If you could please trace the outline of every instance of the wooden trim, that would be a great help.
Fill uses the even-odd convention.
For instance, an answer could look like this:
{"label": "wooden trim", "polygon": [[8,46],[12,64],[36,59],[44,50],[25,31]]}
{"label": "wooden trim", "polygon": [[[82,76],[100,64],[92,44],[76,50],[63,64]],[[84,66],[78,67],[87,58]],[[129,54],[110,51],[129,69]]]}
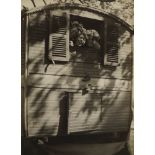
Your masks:
{"label": "wooden trim", "polygon": [[[85,82],[83,81],[83,77],[76,77],[76,80],[75,77],[63,76],[64,77],[56,76],[45,75],[35,74],[29,76],[28,86],[35,86],[51,88],[54,87],[52,88],[67,89],[80,89],[87,88],[89,84],[91,88],[91,90],[108,90],[131,91],[131,81],[126,80],[110,79],[105,79],[91,78],[91,80],[87,82]],[[42,80],[39,80],[40,79]]]}
{"label": "wooden trim", "polygon": [[26,22],[25,33],[25,65],[24,80],[24,135],[26,136],[28,135],[28,131],[27,116],[27,90],[28,76],[28,21],[29,19],[27,14],[26,18]]}
{"label": "wooden trim", "polygon": [[68,11],[66,11],[66,16],[67,20],[66,18],[67,22],[67,27],[66,40],[66,58],[68,62],[70,58],[69,45],[70,31],[69,33],[70,27],[70,16]]}
{"label": "wooden trim", "polygon": [[90,7],[89,7],[86,5],[75,4],[71,4],[67,3],[69,4],[50,4],[46,6],[41,7],[37,7],[30,10],[25,13],[24,15],[31,14],[39,12],[46,10],[50,10],[63,9],[63,10],[66,9],[75,9],[84,10],[94,13],[104,16],[111,18],[120,23],[121,23],[121,25],[127,28],[127,30],[131,31],[129,32],[133,34],[134,32],[133,27],[120,18],[115,15],[105,11],[101,9]]}
{"label": "wooden trim", "polygon": [[[96,143],[98,144],[102,143],[119,142],[125,142],[128,135],[128,131],[124,130],[124,131],[117,132],[97,133],[84,133],[74,134],[70,134],[63,136],[51,136],[47,135],[48,139],[48,144],[57,144],[70,143],[75,144],[79,143],[84,144],[92,144]],[[41,138],[46,136],[38,135],[37,137],[35,136],[29,136],[28,139],[31,140],[36,140],[36,138]]]}
{"label": "wooden trim", "polygon": [[107,49],[107,20],[105,20],[104,25],[104,53],[103,57],[104,61],[103,62],[103,66],[105,63],[106,60],[107,62],[107,53],[106,55]]}
{"label": "wooden trim", "polygon": [[[132,130],[134,129],[133,120],[134,114],[134,110],[132,106],[133,106],[134,102],[134,80],[132,77],[131,81],[131,90],[130,105],[130,110],[129,123],[128,134],[126,138],[126,141],[129,141],[130,137],[131,131]],[[134,35],[130,34],[131,46],[131,53],[133,56],[133,36]],[[133,68],[134,64],[133,66],[133,60],[132,63],[132,75],[133,77]]]}
{"label": "wooden trim", "polygon": [[[68,88],[70,89],[66,88],[59,88],[51,86],[52,87],[47,87],[36,85],[28,85],[29,88],[37,88],[46,89],[50,89],[52,91],[58,90],[63,91],[69,93],[82,93],[83,90],[82,89],[74,88]],[[131,94],[131,91],[127,91],[117,90],[105,89],[103,90],[96,89],[92,90],[89,90],[89,93],[98,93],[96,94],[104,93],[106,91],[116,92],[117,91],[126,92]]]}
{"label": "wooden trim", "polygon": [[[133,63],[134,63],[133,59],[135,58],[132,58],[132,74],[131,87],[131,92],[132,90],[131,97],[131,105],[132,117],[131,115],[132,119],[131,117],[131,123],[130,128],[133,129],[134,129],[134,122],[133,124],[134,120],[134,77],[133,79],[134,75],[134,71],[133,73],[134,68],[134,64]],[[134,47],[134,39],[132,33],[131,36],[131,49],[132,55],[133,57]]]}

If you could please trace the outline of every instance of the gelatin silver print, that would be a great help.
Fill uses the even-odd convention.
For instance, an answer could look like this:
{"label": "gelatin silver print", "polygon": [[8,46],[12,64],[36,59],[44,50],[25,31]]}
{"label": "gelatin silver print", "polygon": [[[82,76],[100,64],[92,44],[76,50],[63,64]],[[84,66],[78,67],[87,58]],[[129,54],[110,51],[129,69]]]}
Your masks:
{"label": "gelatin silver print", "polygon": [[133,0],[21,0],[21,75],[22,80],[21,87],[21,116],[22,120],[21,125],[21,145],[22,155],[133,155],[134,145],[133,137],[134,133],[133,116],[133,47],[134,27],[133,18],[134,14],[133,10],[134,4]]}

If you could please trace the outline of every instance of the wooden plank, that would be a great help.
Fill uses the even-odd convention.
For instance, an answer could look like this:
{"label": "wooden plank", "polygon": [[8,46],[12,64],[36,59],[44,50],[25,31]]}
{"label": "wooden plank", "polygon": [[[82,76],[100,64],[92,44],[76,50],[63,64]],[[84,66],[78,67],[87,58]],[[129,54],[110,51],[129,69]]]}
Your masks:
{"label": "wooden plank", "polygon": [[24,83],[25,81],[23,73],[21,76],[21,87],[24,87]]}
{"label": "wooden plank", "polygon": [[99,15],[97,15],[93,13],[83,10],[73,9],[74,10],[70,10],[70,14],[73,15],[84,17],[91,19],[93,19],[103,21],[104,19],[104,17]]}
{"label": "wooden plank", "polygon": [[[117,69],[111,68],[107,68],[103,67],[100,69],[99,65],[90,64],[86,63],[75,63],[63,64],[65,65],[60,64],[52,65],[54,64],[47,65],[43,65],[43,62],[41,61],[37,62],[37,65],[35,59],[31,59],[31,63],[29,65],[29,73],[38,73],[56,75],[64,75],[81,76],[85,76],[86,74],[91,76],[92,77],[109,78],[117,78],[122,79],[120,78],[127,79],[131,79],[131,64],[125,63],[125,65],[124,67],[122,66],[117,67]],[[128,73],[126,76],[125,73]]]}
{"label": "wooden plank", "polygon": [[[131,49],[131,44],[127,44],[129,45],[125,45],[121,48],[119,53],[121,53],[119,55],[120,59],[124,59],[125,60],[127,56],[131,53],[129,49]],[[45,47],[44,41],[36,41],[38,42],[34,44],[29,47],[31,49],[32,48],[33,49],[37,48],[38,49],[43,49],[41,48]],[[89,53],[92,54],[90,56],[88,55],[87,54],[88,58],[87,59],[91,57],[91,56],[95,56],[96,58],[96,62],[98,59],[97,58],[97,54],[95,53],[91,53],[93,52]],[[79,61],[80,63],[82,58],[78,58],[83,56],[81,55],[80,57],[80,53],[77,58],[75,58],[77,59],[73,61],[76,62],[78,62]],[[85,53],[82,55],[86,55]],[[95,58],[91,58],[94,59],[95,61]],[[39,50],[38,53],[39,55]]]}
{"label": "wooden plank", "polygon": [[40,48],[38,47],[43,48],[45,47],[45,40],[37,40],[37,38],[34,39],[36,40],[31,40],[36,42],[31,43],[30,41],[29,48],[34,48],[32,47]]}
{"label": "wooden plank", "polygon": [[24,67],[24,133],[25,131],[24,135],[26,136],[28,135],[28,131],[27,116],[27,86],[28,82],[27,84],[28,80],[28,51],[29,53],[28,46],[28,31],[29,33],[28,28],[29,20],[29,16],[26,16],[25,18],[26,22],[25,29],[25,54],[24,52],[25,56],[25,59],[24,64],[25,62]]}
{"label": "wooden plank", "polygon": [[94,134],[103,133],[109,133],[109,131],[112,132],[119,132],[119,131],[123,132],[124,130],[124,132],[128,131],[128,127],[124,127],[121,126],[117,127],[102,127],[102,129],[95,129],[89,130],[89,128],[85,128],[85,129],[86,130],[82,129],[79,128],[78,132],[76,131],[69,134],[81,134],[79,135],[83,134],[96,133]]}
{"label": "wooden plank", "polygon": [[[105,92],[105,94],[90,94],[82,95],[79,93],[72,93],[68,96],[70,96],[69,105],[70,103],[69,114],[69,133],[73,133],[77,132],[93,130],[97,131],[100,130],[103,132],[112,132],[113,130],[117,131],[125,129],[127,130],[129,127],[130,119],[130,110],[131,94],[127,92],[117,92],[108,91],[110,92]],[[112,96],[112,98],[109,97]],[[128,98],[128,100],[125,99]]]}
{"label": "wooden plank", "polygon": [[25,45],[26,47],[25,42],[25,34],[26,36],[25,31],[26,25],[26,21],[25,16],[23,19],[22,17],[21,24],[21,74],[24,74],[25,64]]}
{"label": "wooden plank", "polygon": [[29,50],[33,52],[30,52],[29,58],[33,59],[31,57],[31,55],[36,54],[40,55],[41,59],[42,57],[41,53],[45,50],[43,50],[44,48],[43,47],[45,46],[43,42],[41,46],[41,43],[38,44],[34,44],[33,46],[29,47]]}
{"label": "wooden plank", "polygon": [[58,99],[61,100],[62,96],[63,98],[64,93],[63,89],[62,91],[58,89],[57,90],[44,88],[40,88],[30,87],[28,90],[28,98],[29,96],[28,100],[31,102],[34,102],[31,100],[36,98],[36,101],[41,102],[42,102],[43,99],[45,101],[43,102],[56,100]]}
{"label": "wooden plank", "polygon": [[[29,60],[30,58],[29,71],[31,73],[39,73],[57,75],[66,75],[83,76],[86,74],[90,74],[90,76],[97,77],[101,77],[108,78],[113,77],[111,78],[116,78],[131,79],[132,73],[132,58],[131,47],[132,45],[129,37],[127,36],[126,40],[123,41],[121,46],[119,50],[119,54],[120,64],[121,65],[116,68],[107,68],[103,66],[103,67],[97,64],[86,63],[82,63],[70,62],[67,64],[60,64],[57,62],[56,61],[56,65],[50,65],[44,64],[43,60],[45,56],[45,43],[43,42],[39,42],[39,41],[29,47],[30,51]],[[35,62],[37,56],[38,60],[40,57],[40,61],[38,62],[39,61]],[[121,37],[123,38],[119,40],[123,40],[124,34]],[[130,41],[126,42],[128,38],[129,40]]]}
{"label": "wooden plank", "polygon": [[58,134],[59,123],[60,115],[60,108],[59,110],[60,104],[63,100],[65,93],[62,91],[57,91],[49,89],[39,88],[29,88],[28,91],[28,106],[27,104],[28,110],[27,108],[28,118],[27,122],[28,124],[28,136],[48,135],[52,135],[53,136]]}
{"label": "wooden plank", "polygon": [[[43,60],[44,51],[43,47],[42,49],[38,49],[37,48],[33,49],[30,49],[34,51],[29,54],[29,60],[32,62],[30,63],[35,63],[35,59],[37,58],[39,60]],[[44,63],[42,62],[40,61],[40,63]],[[38,52],[39,51],[41,52]]]}
{"label": "wooden plank", "polygon": [[30,74],[29,77],[29,85],[32,86],[37,86],[51,88],[65,88],[80,89],[87,88],[89,84],[90,86],[91,84],[91,89],[102,89],[119,90],[130,91],[131,89],[131,81],[115,79],[108,79],[92,78],[87,82],[83,81],[83,79],[82,77],[78,77],[60,76],[43,75],[39,74]]}
{"label": "wooden plank", "polygon": [[25,120],[24,115],[24,87],[22,87],[21,90],[21,136],[24,136],[25,132],[24,134],[24,120],[25,122],[24,118]]}

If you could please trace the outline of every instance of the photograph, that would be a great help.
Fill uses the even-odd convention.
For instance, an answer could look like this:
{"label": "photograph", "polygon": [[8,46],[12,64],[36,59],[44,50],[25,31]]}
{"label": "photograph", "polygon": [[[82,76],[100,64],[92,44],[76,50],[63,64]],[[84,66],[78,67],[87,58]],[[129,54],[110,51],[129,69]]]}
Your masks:
{"label": "photograph", "polygon": [[134,65],[133,61],[134,57],[134,0],[21,0],[21,155],[134,155]]}

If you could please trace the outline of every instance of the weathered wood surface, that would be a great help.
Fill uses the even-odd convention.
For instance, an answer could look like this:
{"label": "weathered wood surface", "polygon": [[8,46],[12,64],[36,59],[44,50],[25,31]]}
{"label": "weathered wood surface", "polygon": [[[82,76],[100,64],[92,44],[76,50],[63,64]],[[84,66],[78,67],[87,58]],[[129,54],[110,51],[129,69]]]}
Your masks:
{"label": "weathered wood surface", "polygon": [[[68,133],[72,133],[85,131],[89,132],[91,131],[102,132],[125,131],[129,128],[130,108],[131,92],[115,91],[105,91],[101,93],[88,93],[83,96],[81,92],[79,93],[69,93],[68,103],[64,102],[65,93],[63,89],[55,89],[41,88],[29,87],[28,92],[28,97],[29,95],[28,102],[28,136],[59,135],[58,131],[60,128],[61,121],[60,116],[67,110],[69,114],[68,121]],[[69,104],[69,109],[62,109],[62,105]],[[66,117],[68,116],[63,116]]]}
{"label": "weathered wood surface", "polygon": [[131,96],[130,93],[124,92],[114,92],[108,91],[103,94],[90,94],[82,95],[78,93],[75,93],[71,94],[70,100],[69,115],[69,133],[82,132],[86,131],[91,132],[104,132],[121,131],[125,131],[129,128],[130,106],[130,100]]}
{"label": "weathered wood surface", "polygon": [[[41,59],[37,59],[37,58],[33,61],[35,61],[35,63],[29,66],[29,73],[37,73],[46,74],[57,75],[76,76],[74,77],[81,76],[90,75],[91,77],[106,78],[110,78],[127,79],[131,79],[132,75],[132,71],[131,70],[132,68],[129,64],[126,68],[128,69],[123,69],[125,68],[121,66],[116,68],[104,67],[101,70],[99,64],[97,65],[82,63],[74,63],[62,65],[61,64],[55,65],[51,64],[49,65],[45,65],[41,64],[41,60],[43,63],[43,60]],[[36,61],[40,60],[39,61],[39,62]]]}
{"label": "weathered wood surface", "polygon": [[52,91],[49,89],[30,88],[29,90],[28,107],[28,136],[32,136],[51,135],[57,135],[58,133],[59,119],[60,113],[59,109],[60,103],[64,95],[64,92],[56,91]]}
{"label": "weathered wood surface", "polygon": [[80,58],[72,59],[71,62],[62,64],[58,62],[54,62],[56,63],[56,65],[50,64],[45,63],[45,41],[37,41],[32,45],[29,46],[29,73],[38,73],[56,75],[62,75],[83,76],[87,74],[88,74],[93,77],[106,78],[112,78],[127,79],[131,79],[132,77],[132,62],[131,43],[130,36],[128,32],[124,32],[120,38],[120,42],[121,46],[119,50],[119,64],[116,68],[112,67],[108,67],[102,66],[98,63],[96,62],[93,63],[93,61],[88,63],[78,63],[84,61]]}
{"label": "weathered wood surface", "polygon": [[55,88],[78,89],[82,89],[86,88],[90,86],[91,88],[89,89],[95,89],[104,90],[108,89],[109,90],[118,90],[131,91],[131,81],[115,79],[106,79],[92,78],[88,81],[87,82],[83,81],[83,77],[79,77],[63,76],[56,76],[37,74],[30,74],[28,80],[29,78],[28,85],[31,86],[41,87],[48,88]]}
{"label": "weathered wood surface", "polygon": [[102,15],[98,15],[91,12],[85,11],[86,10],[73,9],[75,10],[70,10],[70,14],[73,15],[84,17],[91,19],[95,19],[100,21],[104,21],[104,17]]}
{"label": "weathered wood surface", "polygon": [[[81,132],[82,131],[95,130],[107,132],[112,131],[126,131],[129,129],[130,107],[130,99],[132,71],[132,58],[130,33],[122,29],[122,33],[119,38],[120,47],[119,50],[119,66],[115,67],[103,66],[96,62],[83,62],[79,59],[73,60],[67,63],[54,62],[57,64],[48,64],[46,61],[46,49],[47,29],[45,13],[38,14],[29,15],[30,22],[29,43],[29,53],[28,57],[29,59],[28,70],[29,74],[28,79],[28,86],[31,86],[27,93],[28,101],[28,136],[49,135],[56,135],[58,134],[60,119],[60,103],[65,91],[71,92],[80,90],[80,95],[76,94],[71,97],[70,94],[69,121],[69,133]],[[84,88],[91,89],[86,96],[81,94]],[[102,93],[95,96],[89,93],[94,91]],[[86,75],[90,77],[90,80],[86,82],[83,79]]]}
{"label": "weathered wood surface", "polygon": [[25,131],[24,130],[24,125],[25,127],[24,123],[25,121],[24,114],[24,87],[21,87],[21,136],[24,136]]}
{"label": "weathered wood surface", "polygon": [[24,74],[25,64],[25,37],[26,33],[25,35],[26,22],[26,18],[22,18],[21,21],[21,74]]}

